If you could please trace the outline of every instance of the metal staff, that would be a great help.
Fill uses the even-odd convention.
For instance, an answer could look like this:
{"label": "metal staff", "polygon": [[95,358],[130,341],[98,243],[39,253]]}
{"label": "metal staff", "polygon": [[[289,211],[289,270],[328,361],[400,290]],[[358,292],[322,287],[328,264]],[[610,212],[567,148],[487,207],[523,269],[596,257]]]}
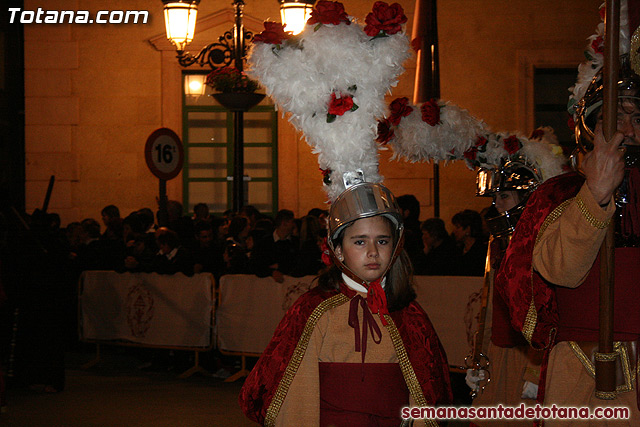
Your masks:
{"label": "metal staff", "polygon": [[[616,398],[616,354],[613,350],[614,296],[614,225],[612,220],[600,250],[600,257],[599,320],[599,351],[595,355],[596,385],[595,394],[597,398],[610,400]],[[620,9],[619,0],[606,0],[604,51],[603,80],[603,129],[605,140],[610,141],[616,131],[617,121],[619,60],[619,43]]]}

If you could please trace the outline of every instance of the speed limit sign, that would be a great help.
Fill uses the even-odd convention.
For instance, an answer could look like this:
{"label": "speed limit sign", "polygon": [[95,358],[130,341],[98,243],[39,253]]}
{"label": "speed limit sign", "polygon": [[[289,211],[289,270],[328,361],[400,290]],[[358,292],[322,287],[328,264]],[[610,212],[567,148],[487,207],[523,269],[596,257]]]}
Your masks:
{"label": "speed limit sign", "polygon": [[157,177],[164,180],[169,180],[177,176],[181,171],[183,164],[184,154],[181,140],[175,132],[167,128],[161,128],[154,131],[148,138],[145,147],[145,158],[147,165],[153,174]]}

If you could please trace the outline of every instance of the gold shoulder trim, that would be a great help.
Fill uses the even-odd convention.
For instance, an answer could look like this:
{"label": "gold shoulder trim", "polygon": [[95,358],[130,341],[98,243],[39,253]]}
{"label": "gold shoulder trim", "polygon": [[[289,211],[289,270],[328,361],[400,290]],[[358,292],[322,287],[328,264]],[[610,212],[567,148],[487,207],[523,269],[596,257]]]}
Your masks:
{"label": "gold shoulder trim", "polygon": [[608,227],[611,221],[611,218],[606,221],[601,221],[596,218],[588,209],[586,205],[580,196],[576,196],[576,202],[579,209],[589,224],[595,228],[600,229],[604,229]]}
{"label": "gold shoulder trim", "polygon": [[328,311],[349,301],[349,298],[345,295],[340,293],[324,301],[317,306],[309,317],[289,363],[282,378],[272,401],[268,407],[264,422],[264,426],[274,426],[276,418],[284,401],[289,388],[295,376],[304,356],[310,340],[312,333],[321,317]]}
{"label": "gold shoulder trim", "polygon": [[[399,364],[410,393],[417,405],[421,407],[425,407],[428,406],[427,402],[414,370],[409,360],[408,355],[396,326],[389,314],[384,316],[388,323],[386,327],[389,333],[398,358]],[[437,427],[438,423],[432,419],[425,419],[425,425],[430,426]]]}

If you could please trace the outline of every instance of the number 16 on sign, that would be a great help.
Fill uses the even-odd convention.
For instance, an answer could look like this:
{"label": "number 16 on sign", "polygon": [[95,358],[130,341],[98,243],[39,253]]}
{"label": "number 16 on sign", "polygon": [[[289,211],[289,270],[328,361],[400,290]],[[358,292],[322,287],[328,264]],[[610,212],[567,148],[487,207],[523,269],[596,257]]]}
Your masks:
{"label": "number 16 on sign", "polygon": [[160,128],[151,133],[146,142],[145,149],[145,158],[147,165],[152,173],[160,179],[159,194],[159,210],[158,225],[162,226],[166,225],[166,206],[167,202],[166,189],[166,181],[175,178],[180,172],[183,165],[184,153],[181,141],[177,134],[169,128]]}

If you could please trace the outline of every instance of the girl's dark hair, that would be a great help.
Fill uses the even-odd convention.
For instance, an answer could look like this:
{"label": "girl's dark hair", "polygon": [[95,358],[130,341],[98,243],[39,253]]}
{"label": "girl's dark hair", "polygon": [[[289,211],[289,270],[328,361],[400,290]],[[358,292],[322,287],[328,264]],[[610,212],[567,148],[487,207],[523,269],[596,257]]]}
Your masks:
{"label": "girl's dark hair", "polygon": [[[385,291],[389,311],[392,312],[400,310],[408,306],[417,297],[413,285],[413,270],[411,262],[404,248],[389,270],[386,276]],[[320,289],[327,290],[339,290],[339,285],[342,281],[342,271],[335,265],[333,265],[318,276],[318,285]],[[341,244],[347,226],[343,229],[335,240],[335,244]],[[388,218],[383,217],[389,223],[393,231],[395,227]],[[397,240],[396,232],[394,232],[394,246]]]}

